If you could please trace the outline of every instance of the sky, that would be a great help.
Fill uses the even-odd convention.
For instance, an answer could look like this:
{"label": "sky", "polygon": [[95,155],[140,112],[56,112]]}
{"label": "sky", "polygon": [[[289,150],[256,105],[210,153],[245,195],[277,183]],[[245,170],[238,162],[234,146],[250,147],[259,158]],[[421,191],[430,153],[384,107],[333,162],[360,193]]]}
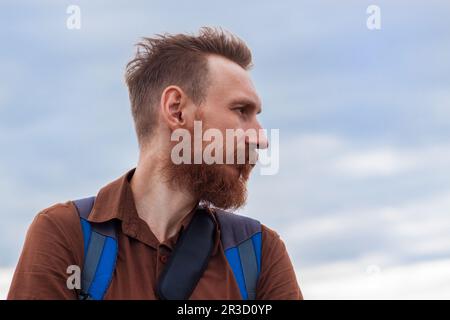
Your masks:
{"label": "sky", "polygon": [[[264,128],[280,130],[279,173],[268,176],[254,174],[250,179],[248,205],[238,212],[255,218],[276,231],[285,243],[295,268],[300,286],[306,299],[450,299],[450,175],[450,3],[446,1],[259,1],[193,2],[151,1],[73,1],[2,1],[0,5],[0,163],[0,298],[4,298],[29,225],[36,214],[52,204],[95,194],[102,187],[136,165],[138,152],[124,77],[125,66],[134,54],[134,46],[141,38],[163,33],[196,33],[201,26],[223,27],[241,37],[252,50],[254,66],[250,74],[264,106],[260,119]],[[67,7],[77,4],[81,13],[81,29],[67,29]],[[366,11],[371,4],[380,8],[380,30],[369,30],[366,23],[370,15]]]}

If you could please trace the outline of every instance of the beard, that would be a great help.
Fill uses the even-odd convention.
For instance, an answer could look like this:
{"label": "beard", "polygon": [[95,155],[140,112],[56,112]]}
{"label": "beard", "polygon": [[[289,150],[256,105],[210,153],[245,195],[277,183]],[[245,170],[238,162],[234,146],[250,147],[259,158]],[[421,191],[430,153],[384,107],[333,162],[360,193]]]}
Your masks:
{"label": "beard", "polygon": [[225,210],[230,209],[237,209],[245,205],[247,198],[247,181],[253,166],[249,164],[232,165],[226,164],[174,164],[169,158],[163,169],[163,175],[166,179],[174,188],[186,190],[196,199],[205,206],[211,206]]}
{"label": "beard", "polygon": [[[169,155],[163,160],[162,175],[172,188],[188,192],[204,206],[209,207],[214,207],[226,210],[230,209],[233,210],[240,208],[245,205],[247,198],[247,181],[254,166],[249,160],[249,153],[248,147],[246,151],[247,158],[243,164],[220,164],[216,163],[210,164],[203,163],[199,164],[188,164],[184,163],[178,164],[173,163]],[[236,149],[233,157],[236,157]]]}

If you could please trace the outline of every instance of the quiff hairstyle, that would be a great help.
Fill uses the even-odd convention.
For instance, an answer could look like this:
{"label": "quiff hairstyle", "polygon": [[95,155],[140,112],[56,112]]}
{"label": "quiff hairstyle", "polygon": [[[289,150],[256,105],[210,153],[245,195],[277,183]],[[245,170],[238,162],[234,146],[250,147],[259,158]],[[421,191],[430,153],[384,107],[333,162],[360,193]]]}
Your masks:
{"label": "quiff hairstyle", "polygon": [[202,27],[198,35],[182,34],[158,34],[152,38],[143,38],[136,46],[136,56],[127,64],[125,77],[129,92],[132,113],[139,145],[142,146],[150,137],[157,122],[157,111],[161,95],[165,88],[171,85],[178,85],[196,105],[201,104],[206,96],[206,92],[209,85],[207,55],[217,55],[228,59],[236,63],[246,70],[250,69],[252,65],[252,53],[243,40],[229,32],[218,28]]}

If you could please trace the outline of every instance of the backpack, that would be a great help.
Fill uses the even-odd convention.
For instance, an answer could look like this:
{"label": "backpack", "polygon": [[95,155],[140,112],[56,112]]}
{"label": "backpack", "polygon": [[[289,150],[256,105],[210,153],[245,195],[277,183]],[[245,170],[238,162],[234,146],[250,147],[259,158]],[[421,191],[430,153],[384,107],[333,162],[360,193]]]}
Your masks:
{"label": "backpack", "polygon": [[[174,300],[172,299],[183,300],[188,299],[207,265],[212,248],[214,228],[213,222],[209,216],[197,211],[187,228],[181,235],[163,271],[157,287],[158,294],[161,299]],[[79,215],[84,241],[84,262],[81,277],[81,287],[79,299],[84,300],[102,300],[112,280],[119,248],[118,245],[115,220],[108,221],[103,223],[92,223],[87,220],[94,204],[95,197],[89,197],[73,201]],[[256,296],[256,287],[261,268],[261,225],[259,221],[246,217],[214,208],[221,232],[221,241],[227,260],[232,270],[243,300],[254,300]]]}

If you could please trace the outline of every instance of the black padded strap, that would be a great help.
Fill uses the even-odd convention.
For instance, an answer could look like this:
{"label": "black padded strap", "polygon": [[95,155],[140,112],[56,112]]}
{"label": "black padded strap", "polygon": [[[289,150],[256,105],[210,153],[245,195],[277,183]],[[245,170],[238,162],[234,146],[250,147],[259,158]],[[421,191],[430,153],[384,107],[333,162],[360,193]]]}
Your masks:
{"label": "black padded strap", "polygon": [[197,284],[208,264],[214,245],[215,224],[210,215],[205,209],[199,207],[193,217],[190,223],[181,235],[159,279],[157,287],[157,292],[160,298],[166,300],[187,300]]}

